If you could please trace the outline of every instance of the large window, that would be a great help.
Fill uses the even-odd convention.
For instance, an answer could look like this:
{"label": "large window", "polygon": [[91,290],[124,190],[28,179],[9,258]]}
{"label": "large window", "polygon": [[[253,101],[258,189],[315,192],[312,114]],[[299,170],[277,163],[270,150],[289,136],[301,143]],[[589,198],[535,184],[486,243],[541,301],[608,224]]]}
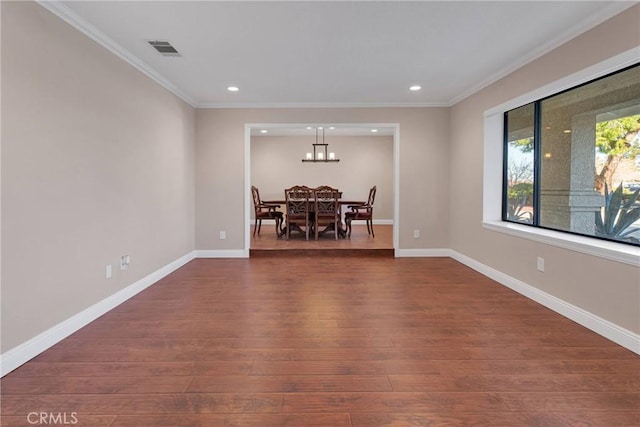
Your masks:
{"label": "large window", "polygon": [[506,112],[505,116],[502,220],[514,222],[640,246],[640,64],[599,79]]}

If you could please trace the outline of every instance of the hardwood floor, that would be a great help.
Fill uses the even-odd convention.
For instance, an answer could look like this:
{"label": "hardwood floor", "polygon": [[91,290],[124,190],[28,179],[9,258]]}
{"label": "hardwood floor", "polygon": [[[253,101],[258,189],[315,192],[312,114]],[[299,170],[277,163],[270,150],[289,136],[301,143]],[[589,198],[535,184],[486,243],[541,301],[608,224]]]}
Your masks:
{"label": "hardwood floor", "polygon": [[448,258],[341,258],[279,257],[243,259],[196,259],[6,376],[1,382],[2,426],[28,425],[30,412],[61,414],[83,426],[254,426],[351,427],[452,425],[549,426],[640,426],[640,357],[629,351]]}
{"label": "hardwood floor", "polygon": [[302,233],[292,233],[290,239],[277,238],[272,224],[264,223],[260,234],[251,238],[250,247],[250,256],[290,256],[294,255],[311,256],[383,256],[394,257],[393,234],[393,225],[375,225],[375,238],[369,235],[365,224],[354,224],[351,238],[341,238],[337,240],[329,233],[320,236],[317,241],[312,237],[307,241]]}

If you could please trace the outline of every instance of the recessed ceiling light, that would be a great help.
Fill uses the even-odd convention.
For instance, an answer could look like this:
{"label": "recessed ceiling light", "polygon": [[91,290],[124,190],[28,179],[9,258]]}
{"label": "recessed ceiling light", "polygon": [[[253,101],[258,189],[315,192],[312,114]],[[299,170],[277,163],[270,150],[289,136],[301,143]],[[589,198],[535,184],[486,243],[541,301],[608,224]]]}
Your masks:
{"label": "recessed ceiling light", "polygon": [[334,128],[336,127],[332,126],[328,128],[331,130],[336,129]]}
{"label": "recessed ceiling light", "polygon": [[563,132],[567,134],[573,132],[569,129],[565,129]]}
{"label": "recessed ceiling light", "polygon": [[305,129],[310,130],[314,129],[310,126],[309,126]]}
{"label": "recessed ceiling light", "polygon": [[324,128],[321,126],[320,126],[316,129],[321,130]]}
{"label": "recessed ceiling light", "polygon": [[371,129],[372,134],[373,133],[377,133],[378,131],[378,129]]}
{"label": "recessed ceiling light", "polygon": [[417,91],[421,90],[421,86],[419,85],[413,85],[408,88],[412,91]]}
{"label": "recessed ceiling light", "polygon": [[229,86],[228,85],[227,90],[231,92],[235,92],[239,91],[239,88],[236,86]]}
{"label": "recessed ceiling light", "polygon": [[268,130],[264,129],[263,128],[260,132],[264,134],[268,133]]}

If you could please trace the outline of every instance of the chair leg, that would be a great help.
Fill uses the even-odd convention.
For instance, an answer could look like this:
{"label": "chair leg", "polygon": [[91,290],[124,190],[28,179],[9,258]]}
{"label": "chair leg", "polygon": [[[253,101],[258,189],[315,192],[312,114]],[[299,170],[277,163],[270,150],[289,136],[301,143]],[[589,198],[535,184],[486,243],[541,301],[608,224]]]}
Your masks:
{"label": "chair leg", "polygon": [[275,220],[275,222],[276,236],[277,237],[279,233],[279,219],[276,215]]}
{"label": "chair leg", "polygon": [[351,219],[349,218],[345,218],[345,224],[347,233],[347,237],[350,238],[351,234]]}
{"label": "chair leg", "polygon": [[257,230],[258,219],[257,218],[255,219],[254,228],[253,237],[255,237]]}
{"label": "chair leg", "polygon": [[369,220],[366,220],[366,223],[368,234],[371,234],[371,230],[369,222]]}
{"label": "chair leg", "polygon": [[372,219],[368,221],[370,221],[370,228],[372,237],[376,237],[375,236],[373,229],[373,224]]}

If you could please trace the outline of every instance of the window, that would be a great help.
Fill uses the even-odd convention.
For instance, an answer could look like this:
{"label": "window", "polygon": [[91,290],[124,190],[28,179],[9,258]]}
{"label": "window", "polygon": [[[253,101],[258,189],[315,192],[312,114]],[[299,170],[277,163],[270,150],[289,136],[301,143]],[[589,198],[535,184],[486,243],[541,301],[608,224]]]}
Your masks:
{"label": "window", "polygon": [[615,73],[508,111],[504,112],[504,147],[502,220],[640,246],[640,65],[635,65]]}

